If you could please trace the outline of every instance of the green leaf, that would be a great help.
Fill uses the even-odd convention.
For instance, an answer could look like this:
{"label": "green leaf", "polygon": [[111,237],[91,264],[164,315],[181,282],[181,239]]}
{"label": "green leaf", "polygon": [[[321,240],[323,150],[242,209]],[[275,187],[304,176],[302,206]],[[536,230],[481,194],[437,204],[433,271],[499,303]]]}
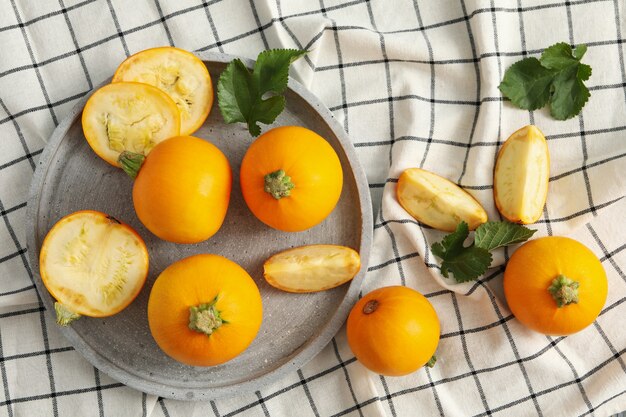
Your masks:
{"label": "green leaf", "polygon": [[492,263],[492,256],[490,252],[496,248],[525,241],[531,237],[536,231],[523,226],[507,222],[488,222],[478,227],[475,232],[475,241],[469,246],[464,246],[464,242],[470,233],[467,223],[461,222],[453,233],[446,235],[441,242],[434,243],[430,248],[433,254],[442,260],[441,267],[441,274],[448,279],[450,272],[454,275],[455,280],[460,283],[473,280],[484,274]]}
{"label": "green leaf", "polygon": [[590,97],[590,92],[583,82],[578,76],[578,66],[572,66],[567,69],[560,72],[553,82],[554,90],[550,103],[551,115],[558,120],[565,120],[573,117],[580,113],[583,107]]}
{"label": "green leaf", "polygon": [[441,243],[434,243],[431,247],[433,254],[442,259],[441,270],[442,275],[447,278],[451,272],[457,282],[464,282],[472,280],[483,274],[487,269],[491,262],[491,255],[487,250],[473,246],[463,247],[464,242],[469,234],[468,224],[462,221],[453,233],[446,235],[443,239]]}
{"label": "green leaf", "polygon": [[260,87],[260,94],[262,95],[268,92],[273,92],[277,94],[282,94],[288,86],[288,72],[290,64],[297,59],[308,52],[304,50],[287,49],[279,50],[274,50],[268,50],[260,53],[254,67],[254,75]]}
{"label": "green leaf", "polygon": [[574,57],[578,60],[580,61],[585,54],[587,50],[587,46],[583,44],[576,46],[576,47],[573,52]]}
{"label": "green leaf", "polygon": [[244,89],[247,89],[247,77],[249,77],[249,71],[239,59],[234,59],[225,69],[220,76],[217,87],[217,94],[220,110],[226,123],[246,122],[246,117],[244,114],[246,107],[245,103],[239,103],[236,91],[242,87],[242,83],[245,84]]}
{"label": "green leaf", "polygon": [[569,44],[562,42],[551,46],[544,50],[539,61],[535,58],[526,58],[513,64],[505,73],[503,80],[499,87],[504,96],[508,97],[514,105],[522,109],[533,110],[540,108],[549,103],[552,116],[556,119],[563,120],[576,116],[588,100],[590,94],[588,89],[583,82],[589,79],[592,73],[591,67],[580,62],[587,50],[586,45],[578,45],[573,51]]}
{"label": "green leaf", "polygon": [[580,80],[585,81],[589,79],[592,73],[592,69],[589,65],[585,64],[579,64],[578,69],[577,76]]}
{"label": "green leaf", "polygon": [[239,59],[233,60],[222,73],[218,81],[217,90],[218,104],[225,122],[230,123],[242,122],[247,124],[250,133],[254,136],[258,136],[261,130],[258,123],[271,124],[285,108],[285,98],[279,95],[287,89],[289,67],[292,62],[306,53],[308,51],[288,49],[284,50],[276,49],[260,53],[258,57],[252,73]]}
{"label": "green leaf", "polygon": [[445,259],[457,256],[463,248],[463,244],[469,233],[469,228],[466,222],[462,221],[457,226],[456,231],[445,236],[441,243],[436,243],[432,245],[431,249],[434,254],[440,258]]}
{"label": "green leaf", "polygon": [[566,43],[561,42],[551,46],[544,51],[541,56],[540,61],[541,64],[544,68],[551,69],[561,70],[570,66],[578,64],[578,59],[573,56],[571,47]]}
{"label": "green leaf", "polygon": [[443,261],[441,267],[442,273],[446,278],[448,275],[448,271],[452,273],[456,281],[460,283],[466,282],[474,280],[485,273],[489,267],[492,261],[492,255],[485,249],[472,245],[463,249],[459,255],[448,260]]}
{"label": "green leaf", "polygon": [[526,58],[512,65],[505,73],[503,80],[499,86],[502,93],[515,105],[520,108],[530,110],[535,110],[544,106],[550,98],[550,88],[554,75],[554,71],[544,68],[536,58]]}
{"label": "green leaf", "polygon": [[475,230],[475,246],[490,251],[500,247],[523,242],[529,239],[536,231],[521,225],[504,221],[499,222],[488,222],[481,225]]}
{"label": "green leaf", "polygon": [[253,112],[250,116],[248,125],[250,133],[254,136],[258,136],[260,133],[260,127],[255,122],[257,121],[266,124],[271,124],[283,110],[285,106],[285,98],[282,96],[273,96],[269,98],[261,101],[254,107]]}

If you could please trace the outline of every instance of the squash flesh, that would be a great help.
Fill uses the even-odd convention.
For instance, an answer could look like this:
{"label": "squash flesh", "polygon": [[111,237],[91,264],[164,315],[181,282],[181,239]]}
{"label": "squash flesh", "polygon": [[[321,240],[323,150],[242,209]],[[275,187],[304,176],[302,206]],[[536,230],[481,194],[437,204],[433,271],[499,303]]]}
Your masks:
{"label": "squash flesh", "polygon": [[204,63],[192,53],[173,47],[159,47],[142,51],[130,57],[119,66],[113,78],[113,82],[127,81],[149,84],[163,91],[171,98],[178,108],[181,119],[180,135],[190,135],[200,127],[209,114],[213,100],[213,90],[210,75]]}
{"label": "squash flesh", "polygon": [[119,166],[118,158],[123,151],[127,151],[147,155],[156,144],[172,136],[178,135],[180,128],[180,116],[175,105],[167,95],[154,87],[145,84],[135,83],[117,83],[104,86],[95,92],[86,103],[82,117],[82,124],[84,135],[92,149],[104,160],[115,166]]}
{"label": "squash flesh", "polygon": [[446,231],[454,231],[461,221],[467,222],[471,231],[481,224],[487,221],[487,215],[484,209],[472,196],[455,184],[446,179],[428,171],[416,168],[409,168],[402,173],[398,181],[397,190],[397,198],[404,209],[417,220],[436,229]]}
{"label": "squash flesh", "polygon": [[148,255],[143,241],[126,226],[98,212],[78,212],[64,218],[56,224],[45,239],[40,256],[40,270],[43,282],[52,295],[68,309],[78,314],[96,317],[108,316],[121,310],[132,301],[143,285],[148,269]]}
{"label": "squash flesh", "polygon": [[503,216],[510,221],[526,224],[533,223],[541,216],[547,195],[549,175],[549,154],[546,141],[539,129],[533,126],[527,126],[514,133],[507,141],[499,153],[494,174],[494,195],[497,207]]}
{"label": "squash flesh", "polygon": [[267,260],[264,264],[264,276],[270,285],[289,292],[313,292],[333,288],[350,280],[357,274],[360,268],[360,258],[357,252],[348,247],[335,245],[311,245],[291,249],[278,253]]}

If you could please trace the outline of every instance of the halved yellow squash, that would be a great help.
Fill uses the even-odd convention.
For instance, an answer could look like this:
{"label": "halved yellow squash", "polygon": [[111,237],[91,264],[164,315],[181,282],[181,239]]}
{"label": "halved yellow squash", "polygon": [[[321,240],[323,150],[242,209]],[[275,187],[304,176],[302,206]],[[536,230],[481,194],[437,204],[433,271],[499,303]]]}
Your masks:
{"label": "halved yellow squash", "polygon": [[139,52],[129,57],[118,67],[113,78],[112,83],[127,81],[137,82],[149,84],[163,90],[176,104],[181,114],[181,135],[190,135],[202,125],[208,116],[213,102],[213,88],[210,75],[204,63],[193,54],[187,51],[173,47],[158,47]]}
{"label": "halved yellow squash", "polygon": [[512,222],[526,224],[535,223],[542,214],[548,191],[550,158],[547,143],[543,134],[537,127],[530,125],[517,130],[509,137],[499,152],[494,172],[494,197],[496,205],[503,217]]}
{"label": "halved yellow squash", "polygon": [[139,293],[145,282],[148,271],[148,253],[144,241],[131,227],[101,212],[88,210],[73,213],[61,219],[51,229],[44,240],[40,253],[40,273],[43,283],[56,300],[57,320],[62,326],[81,316],[102,317],[113,315],[128,306]]}
{"label": "halved yellow squash", "polygon": [[107,162],[115,166],[120,166],[118,160],[120,154],[125,150],[146,156],[156,144],[173,136],[178,136],[180,129],[180,116],[176,105],[167,95],[157,88],[146,84],[125,82],[106,85],[95,92],[89,99],[84,108],[82,116],[82,124],[84,135],[94,152]]}
{"label": "halved yellow squash", "polygon": [[284,291],[299,293],[320,291],[336,287],[352,279],[358,272],[361,266],[359,253],[348,247],[336,245],[324,245],[320,244],[297,247],[275,254],[264,263],[264,277],[269,284]]}

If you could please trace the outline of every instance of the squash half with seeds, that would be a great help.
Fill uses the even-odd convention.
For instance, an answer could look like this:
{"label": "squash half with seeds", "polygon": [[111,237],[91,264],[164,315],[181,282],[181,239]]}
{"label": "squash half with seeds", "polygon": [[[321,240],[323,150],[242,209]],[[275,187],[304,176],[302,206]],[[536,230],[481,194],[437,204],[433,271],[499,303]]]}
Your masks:
{"label": "squash half with seeds", "polygon": [[129,57],[119,66],[114,75],[112,82],[136,82],[148,84],[157,87],[168,95],[175,103],[179,110],[181,119],[181,135],[190,135],[201,127],[208,116],[213,102],[213,88],[210,75],[204,63],[192,53],[175,47],[158,47],[141,51]]}
{"label": "squash half with seeds", "polygon": [[44,285],[56,300],[55,308],[57,315],[57,322],[61,325],[66,325],[81,316],[100,317],[110,316],[119,312],[129,305],[139,293],[143,286],[147,277],[149,260],[147,249],[143,240],[131,227],[106,214],[96,211],[78,211],[63,218],[54,225],[45,238],[40,253],[40,274]]}
{"label": "squash half with seeds", "polygon": [[164,140],[179,134],[180,130],[180,115],[176,105],[169,96],[157,88],[147,84],[128,82],[107,84],[95,92],[88,100],[83,110],[82,119],[83,132],[87,141],[96,154],[112,165],[119,167],[118,157],[124,150],[146,156],[155,145]]}

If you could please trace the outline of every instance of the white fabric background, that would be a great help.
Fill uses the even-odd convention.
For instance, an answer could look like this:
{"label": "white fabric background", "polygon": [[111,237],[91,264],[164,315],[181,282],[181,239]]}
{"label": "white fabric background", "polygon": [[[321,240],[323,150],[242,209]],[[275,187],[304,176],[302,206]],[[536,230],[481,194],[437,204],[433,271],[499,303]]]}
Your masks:
{"label": "white fabric background", "polygon": [[[0,416],[264,416],[567,415],[607,415],[626,409],[626,274],[625,180],[626,130],[625,3],[621,0],[575,1],[480,1],[476,0],[402,1],[291,0],[57,1],[0,0],[0,309]],[[437,311],[443,327],[437,366],[400,378],[386,378],[370,373],[353,358],[343,331],[305,368],[252,394],[203,403],[162,400],[125,387],[93,368],[64,341],[38,299],[26,259],[24,222],[27,190],[40,153],[53,129],[80,97],[107,77],[127,55],[149,47],[170,44],[190,50],[214,50],[254,58],[263,48],[304,47],[312,52],[294,65],[293,74],[330,108],[352,138],[368,178],[376,212],[373,254],[363,293],[384,285],[404,284],[427,295]],[[458,285],[441,277],[429,246],[444,234],[421,227],[404,212],[394,198],[395,182],[402,169],[419,166],[460,183],[485,206],[491,219],[499,219],[492,200],[492,172],[497,148],[515,129],[533,122],[547,135],[552,160],[550,188],[545,214],[535,226],[539,235],[568,235],[585,243],[600,257],[609,277],[609,297],[598,321],[584,331],[566,338],[551,338],[528,331],[512,317],[501,294],[502,266],[512,250],[496,253],[494,267],[478,282]],[[584,61],[592,65],[591,98],[580,116],[564,122],[552,120],[545,110],[529,112],[516,109],[502,99],[497,87],[507,66],[558,41],[589,45]]]}

